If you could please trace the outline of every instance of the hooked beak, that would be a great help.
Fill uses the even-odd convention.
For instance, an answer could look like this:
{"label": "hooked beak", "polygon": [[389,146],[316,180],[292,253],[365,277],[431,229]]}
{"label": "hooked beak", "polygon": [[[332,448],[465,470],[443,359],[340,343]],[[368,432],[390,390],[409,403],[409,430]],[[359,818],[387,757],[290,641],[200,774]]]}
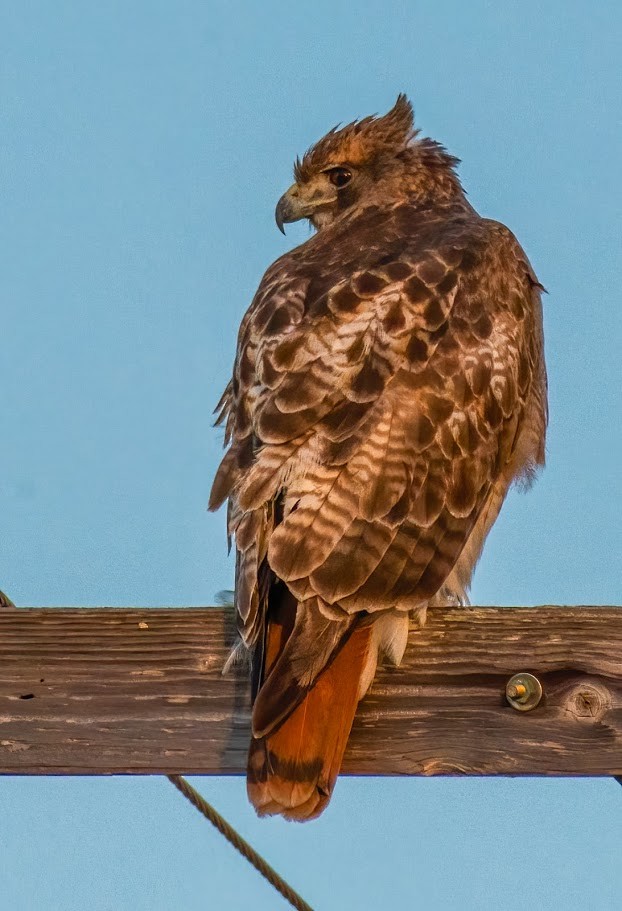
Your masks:
{"label": "hooked beak", "polygon": [[280,231],[285,235],[284,224],[297,221],[305,217],[306,211],[306,207],[301,204],[298,186],[294,183],[283,196],[278,201],[275,212],[275,217],[276,223]]}

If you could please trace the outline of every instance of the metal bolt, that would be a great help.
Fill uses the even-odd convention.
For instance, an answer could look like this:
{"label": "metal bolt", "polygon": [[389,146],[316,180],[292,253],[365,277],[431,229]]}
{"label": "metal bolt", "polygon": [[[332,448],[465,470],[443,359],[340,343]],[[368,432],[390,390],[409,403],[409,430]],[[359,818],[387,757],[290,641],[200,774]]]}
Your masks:
{"label": "metal bolt", "polygon": [[519,711],[529,711],[535,708],[539,703],[542,697],[543,692],[541,683],[534,675],[524,672],[512,676],[506,686],[506,697],[510,705],[515,709]]}
{"label": "metal bolt", "polygon": [[527,695],[527,687],[523,684],[512,684],[508,683],[506,690],[506,693],[509,698],[515,699],[519,699]]}

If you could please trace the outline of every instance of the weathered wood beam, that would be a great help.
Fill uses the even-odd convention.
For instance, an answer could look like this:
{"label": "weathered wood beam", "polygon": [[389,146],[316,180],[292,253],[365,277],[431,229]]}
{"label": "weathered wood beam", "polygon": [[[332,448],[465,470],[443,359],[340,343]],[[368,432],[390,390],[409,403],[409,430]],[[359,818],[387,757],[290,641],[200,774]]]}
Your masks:
{"label": "weathered wood beam", "polygon": [[[622,608],[585,607],[457,609],[432,611],[424,629],[413,628],[402,668],[383,668],[359,710],[344,765],[344,772],[371,775],[413,774],[622,775]],[[0,613],[0,774],[70,774],[153,773],[236,774],[244,771],[249,733],[248,686],[243,668],[225,678],[220,673],[234,634],[228,612],[218,609],[3,609]],[[534,711],[518,713],[505,699],[506,681],[520,670],[534,673],[542,683],[545,697]]]}

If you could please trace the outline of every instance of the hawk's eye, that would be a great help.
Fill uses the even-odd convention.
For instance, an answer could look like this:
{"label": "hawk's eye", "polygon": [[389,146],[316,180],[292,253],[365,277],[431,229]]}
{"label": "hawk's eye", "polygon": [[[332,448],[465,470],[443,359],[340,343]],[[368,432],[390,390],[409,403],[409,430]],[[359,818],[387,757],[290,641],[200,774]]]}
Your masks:
{"label": "hawk's eye", "polygon": [[339,189],[347,185],[352,178],[352,173],[349,169],[342,167],[336,167],[331,169],[327,172],[330,180],[333,185]]}

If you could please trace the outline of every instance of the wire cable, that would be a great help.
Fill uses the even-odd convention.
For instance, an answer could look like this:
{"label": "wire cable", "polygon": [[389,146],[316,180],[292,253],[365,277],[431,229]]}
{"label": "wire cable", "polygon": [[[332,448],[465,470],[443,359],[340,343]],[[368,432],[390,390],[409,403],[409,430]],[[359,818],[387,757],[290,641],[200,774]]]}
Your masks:
{"label": "wire cable", "polygon": [[290,904],[297,911],[314,911],[311,907],[259,854],[189,783],[182,775],[173,774],[166,777],[205,818],[215,826],[218,830],[242,856],[246,858],[255,868]]}

